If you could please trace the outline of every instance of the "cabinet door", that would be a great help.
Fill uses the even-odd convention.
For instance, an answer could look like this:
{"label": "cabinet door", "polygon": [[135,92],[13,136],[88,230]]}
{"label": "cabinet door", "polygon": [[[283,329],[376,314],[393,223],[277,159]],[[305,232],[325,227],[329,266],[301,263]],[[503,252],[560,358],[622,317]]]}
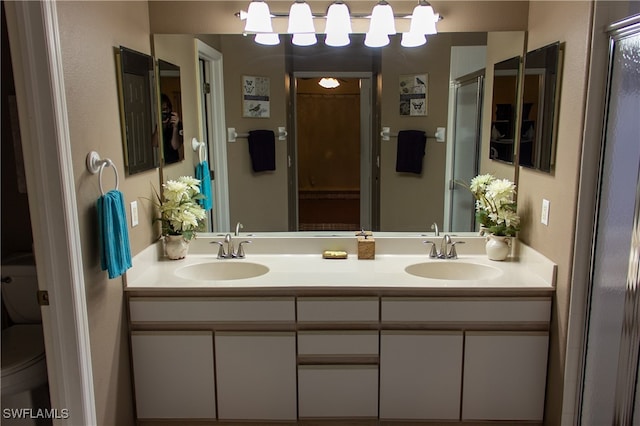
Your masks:
{"label": "cabinet door", "polygon": [[218,407],[219,420],[295,420],[297,416],[296,409],[296,355],[295,334],[291,332],[216,332],[215,337],[215,353],[217,377]]}
{"label": "cabinet door", "polygon": [[165,418],[184,419],[190,418],[203,419],[216,419],[213,341],[211,332],[150,332],[133,332],[131,337],[136,406],[138,418],[159,419]]}
{"label": "cabinet door", "polygon": [[463,336],[462,332],[415,331],[381,331],[380,365],[380,419],[406,419],[459,420],[462,370]]}
{"label": "cabinet door", "polygon": [[521,420],[542,421],[543,417],[547,364],[548,332],[467,332],[465,338],[464,383],[462,420]]}

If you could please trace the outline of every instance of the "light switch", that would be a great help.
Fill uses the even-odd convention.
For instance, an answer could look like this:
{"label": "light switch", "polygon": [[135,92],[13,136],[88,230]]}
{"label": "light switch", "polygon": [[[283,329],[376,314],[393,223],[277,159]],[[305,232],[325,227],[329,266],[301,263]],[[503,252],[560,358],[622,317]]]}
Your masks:
{"label": "light switch", "polygon": [[132,201],[130,204],[131,220],[132,224],[130,225],[133,227],[137,226],[139,222],[138,215],[138,210],[137,201]]}
{"label": "light switch", "polygon": [[550,201],[545,199],[544,198],[542,202],[541,217],[541,223],[545,225],[548,225],[549,217]]}

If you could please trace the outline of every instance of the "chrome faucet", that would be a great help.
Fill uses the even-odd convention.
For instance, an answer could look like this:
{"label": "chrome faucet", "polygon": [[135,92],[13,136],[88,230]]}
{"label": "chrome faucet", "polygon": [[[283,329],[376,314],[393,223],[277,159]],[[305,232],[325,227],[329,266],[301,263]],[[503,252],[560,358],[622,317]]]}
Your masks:
{"label": "chrome faucet", "polygon": [[[220,259],[245,258],[245,254],[243,245],[247,244],[252,242],[248,240],[242,241],[238,244],[237,252],[234,248],[233,240],[230,234],[226,234],[224,240],[225,241],[217,241],[211,242],[219,245],[217,258]],[[228,249],[225,252],[225,243]]]}
{"label": "chrome faucet", "polygon": [[436,221],[431,225],[431,229],[434,230],[434,234],[436,237],[439,236],[439,229]]}
{"label": "chrome faucet", "polygon": [[431,244],[429,255],[430,258],[447,259],[457,259],[457,255],[456,244],[464,244],[464,241],[452,241],[452,240],[449,234],[445,234],[441,240],[440,249],[440,253],[436,248],[436,243],[432,241],[423,241],[424,244]]}
{"label": "chrome faucet", "polygon": [[234,237],[235,236],[239,236],[239,230],[242,229],[243,229],[243,224],[239,222],[237,222],[235,229]]}

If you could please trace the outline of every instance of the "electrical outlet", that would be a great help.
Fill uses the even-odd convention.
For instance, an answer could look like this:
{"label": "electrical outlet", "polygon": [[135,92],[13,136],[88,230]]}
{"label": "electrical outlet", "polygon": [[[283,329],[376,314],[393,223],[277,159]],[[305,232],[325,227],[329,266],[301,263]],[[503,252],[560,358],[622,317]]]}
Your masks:
{"label": "electrical outlet", "polygon": [[138,215],[138,210],[137,201],[132,201],[130,204],[131,220],[132,224],[130,225],[133,227],[137,226],[139,222]]}
{"label": "electrical outlet", "polygon": [[542,203],[541,216],[541,223],[548,226],[549,217],[550,201],[546,199],[543,199]]}

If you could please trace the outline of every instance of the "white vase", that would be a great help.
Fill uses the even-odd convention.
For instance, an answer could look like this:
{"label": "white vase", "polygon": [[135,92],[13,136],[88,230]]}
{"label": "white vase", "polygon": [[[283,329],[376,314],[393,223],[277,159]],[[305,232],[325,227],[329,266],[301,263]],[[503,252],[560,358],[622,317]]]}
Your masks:
{"label": "white vase", "polygon": [[190,241],[185,239],[182,235],[166,235],[164,239],[165,243],[165,253],[169,259],[176,260],[185,258],[188,251]]}
{"label": "white vase", "polygon": [[506,259],[509,254],[511,246],[512,237],[502,236],[498,236],[491,234],[486,237],[487,241],[485,246],[487,255],[490,260],[498,261],[502,261]]}

